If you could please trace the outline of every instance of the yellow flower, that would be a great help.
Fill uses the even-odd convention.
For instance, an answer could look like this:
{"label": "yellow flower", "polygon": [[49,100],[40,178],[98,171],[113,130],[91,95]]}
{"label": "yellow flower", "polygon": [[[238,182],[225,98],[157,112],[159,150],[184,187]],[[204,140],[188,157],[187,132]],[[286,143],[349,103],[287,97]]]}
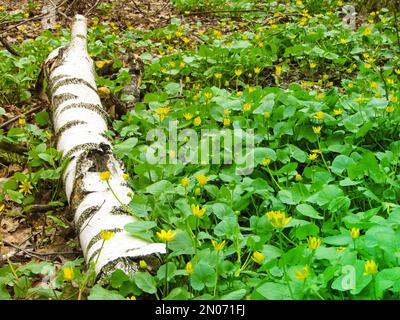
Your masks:
{"label": "yellow flower", "polygon": [[22,114],[19,119],[19,121],[18,119],[19,124],[24,125],[26,124],[26,118],[24,114]]}
{"label": "yellow flower", "polygon": [[170,61],[169,64],[171,67],[175,67],[176,63],[174,61]]}
{"label": "yellow flower", "polygon": [[364,271],[365,271],[363,274],[364,276],[373,275],[377,273],[378,272],[378,268],[376,262],[373,260],[367,260],[365,263],[364,267]]}
{"label": "yellow flower", "polygon": [[288,224],[292,219],[292,217],[286,217],[286,215],[284,212],[278,211],[270,211],[266,213],[266,215],[271,222],[272,225],[277,228],[282,228]]}
{"label": "yellow flower", "polygon": [[0,212],[2,212],[4,210],[5,206],[5,204],[1,204],[0,207]]}
{"label": "yellow flower", "polygon": [[176,232],[172,232],[172,230],[164,231],[166,230],[161,230],[161,232],[158,232],[156,233],[159,239],[166,242],[170,241],[176,236]]}
{"label": "yellow flower", "polygon": [[105,230],[101,230],[100,234],[100,238],[104,240],[105,241],[107,241],[114,237],[115,233],[113,231]]}
{"label": "yellow flower", "polygon": [[275,74],[278,78],[279,77],[282,75],[282,67],[281,65],[277,65],[276,67],[275,65]]}
{"label": "yellow flower", "polygon": [[371,69],[372,66],[370,65],[372,64],[366,63],[364,64],[364,68],[369,69]]}
{"label": "yellow flower", "polygon": [[5,7],[4,6],[0,6],[0,11],[4,11],[5,9]]}
{"label": "yellow flower", "polygon": [[63,272],[64,280],[71,281],[73,280],[74,276],[74,269],[71,267],[67,267],[63,269]]}
{"label": "yellow flower", "polygon": [[348,86],[348,88],[352,89],[354,86],[354,84],[353,83],[349,83]]}
{"label": "yellow flower", "polygon": [[363,34],[365,36],[367,36],[371,34],[372,33],[372,29],[371,26],[368,26],[364,29]]}
{"label": "yellow flower", "polygon": [[234,72],[237,77],[241,77],[239,76],[241,75],[243,71],[240,69],[235,69]]}
{"label": "yellow flower", "polygon": [[314,116],[315,119],[319,120],[323,120],[325,115],[323,111],[317,111]]}
{"label": "yellow flower", "polygon": [[202,121],[200,117],[198,116],[194,119],[193,124],[196,126],[200,126]]}
{"label": "yellow flower", "polygon": [[264,166],[268,166],[271,162],[271,159],[267,158],[266,158],[260,163]]}
{"label": "yellow flower", "polygon": [[212,98],[213,94],[210,92],[206,92],[205,91],[204,96],[207,100],[210,100]]}
{"label": "yellow flower", "polygon": [[320,134],[322,127],[323,126],[315,126],[317,127],[313,126],[312,128],[314,133],[316,134]]}
{"label": "yellow flower", "polygon": [[311,152],[312,153],[318,153],[316,154],[321,153],[321,150],[320,149],[314,149],[310,150]]}
{"label": "yellow flower", "polygon": [[222,78],[222,74],[218,72],[219,73],[215,73],[214,76],[216,79],[221,79]]}
{"label": "yellow flower", "polygon": [[336,116],[337,114],[337,116],[342,114],[343,113],[343,109],[339,108],[340,109],[334,109],[333,111]]}
{"label": "yellow flower", "polygon": [[231,122],[232,121],[228,118],[224,118],[223,121],[223,125],[225,126],[229,126]]}
{"label": "yellow flower", "polygon": [[391,78],[387,78],[386,80],[389,85],[394,85],[395,84],[395,80]]}
{"label": "yellow flower", "polygon": [[264,261],[265,260],[265,256],[260,252],[259,251],[255,251],[252,256],[252,260],[256,262],[256,263],[261,265]]}
{"label": "yellow flower", "polygon": [[212,244],[214,248],[217,252],[222,251],[225,246],[226,242],[225,240],[219,243],[217,242],[218,241],[212,240]]}
{"label": "yellow flower", "polygon": [[394,112],[395,108],[394,106],[387,106],[385,109],[386,112],[390,113]]}
{"label": "yellow flower", "polygon": [[341,44],[346,44],[348,42],[347,39],[343,38],[340,39]]}
{"label": "yellow flower", "polygon": [[254,68],[254,72],[257,76],[261,71],[261,68],[257,67]]}
{"label": "yellow flower", "polygon": [[105,63],[106,64],[110,62],[107,60],[103,60],[105,61],[96,61],[95,63],[96,67],[100,69],[104,67]]}
{"label": "yellow flower", "polygon": [[208,180],[208,179],[205,175],[201,174],[199,175],[197,175],[196,178],[200,185],[203,186],[207,184]]}
{"label": "yellow flower", "polygon": [[108,181],[110,179],[111,175],[110,171],[105,171],[100,173],[99,172],[99,176],[101,180],[102,181]]}
{"label": "yellow flower", "polygon": [[127,297],[126,300],[137,300],[135,296],[130,296],[132,297]]}
{"label": "yellow flower", "polygon": [[309,64],[310,68],[312,69],[316,68],[317,64],[313,62]]}
{"label": "yellow flower", "polygon": [[301,270],[295,270],[295,276],[297,280],[303,281],[309,277],[309,273],[310,269],[308,265],[304,266]]}
{"label": "yellow flower", "polygon": [[296,174],[295,176],[295,180],[299,182],[300,180],[301,182],[303,178],[302,177],[300,174]]}
{"label": "yellow flower", "polygon": [[181,37],[182,37],[183,33],[179,31],[176,31],[175,34],[178,38]]}
{"label": "yellow flower", "polygon": [[395,69],[395,73],[399,75],[400,75],[400,69]]}
{"label": "yellow flower", "polygon": [[391,102],[396,103],[398,102],[398,97],[396,96],[391,96],[390,99]]}
{"label": "yellow flower", "polygon": [[141,260],[140,259],[139,264],[140,269],[142,269],[146,270],[148,266],[145,260]]}
{"label": "yellow flower", "polygon": [[269,119],[271,116],[271,112],[266,111],[266,112],[263,113],[264,117],[267,119]]}
{"label": "yellow flower", "polygon": [[353,239],[357,239],[360,235],[360,229],[358,228],[351,228],[350,233],[350,234]]}
{"label": "yellow flower", "polygon": [[347,248],[345,247],[339,247],[335,250],[340,253],[344,252]]}
{"label": "yellow flower", "polygon": [[252,107],[251,104],[247,103],[246,102],[243,106],[243,111],[246,112],[250,111]]}
{"label": "yellow flower", "polygon": [[318,249],[321,243],[321,239],[316,237],[309,237],[308,240],[308,247],[313,250],[314,250]]}
{"label": "yellow flower", "polygon": [[188,274],[191,274],[193,271],[193,267],[192,262],[189,261],[186,265],[185,270]]}
{"label": "yellow flower", "polygon": [[172,110],[171,109],[170,107],[160,107],[154,110],[156,114],[160,117],[160,121],[163,121],[168,113]]}
{"label": "yellow flower", "polygon": [[191,120],[193,118],[193,114],[189,113],[186,113],[184,114],[183,115],[186,120]]}
{"label": "yellow flower", "polygon": [[190,77],[188,76],[185,77],[185,82],[188,83],[191,81]]}
{"label": "yellow flower", "polygon": [[192,204],[191,207],[193,215],[194,215],[199,218],[202,218],[204,215],[206,211],[206,208],[205,207],[201,208],[200,205],[195,206],[197,205]]}
{"label": "yellow flower", "polygon": [[124,180],[128,180],[129,178],[129,174],[124,173],[122,176],[122,177]]}
{"label": "yellow flower", "polygon": [[357,98],[353,101],[358,102],[360,103],[365,101],[365,98],[363,97],[359,97]]}
{"label": "yellow flower", "polygon": [[195,191],[195,195],[200,195],[201,191],[201,189],[200,188],[196,188]]}
{"label": "yellow flower", "polygon": [[182,179],[181,180],[181,185],[186,188],[189,186],[189,180],[188,178],[184,178]]}
{"label": "yellow flower", "polygon": [[19,192],[25,195],[32,194],[31,190],[33,189],[32,183],[26,180],[25,180],[21,182],[20,181],[19,188]]}
{"label": "yellow flower", "polygon": [[308,155],[308,159],[312,161],[316,160],[318,158],[318,154],[314,153]]}

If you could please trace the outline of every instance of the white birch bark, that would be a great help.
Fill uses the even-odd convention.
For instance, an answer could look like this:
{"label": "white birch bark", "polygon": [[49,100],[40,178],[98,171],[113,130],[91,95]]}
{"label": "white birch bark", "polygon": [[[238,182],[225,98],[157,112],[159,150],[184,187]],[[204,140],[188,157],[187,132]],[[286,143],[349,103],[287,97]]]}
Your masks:
{"label": "white birch bark", "polygon": [[[47,96],[51,104],[52,119],[57,140],[57,149],[63,153],[63,157],[72,159],[65,170],[63,178],[64,186],[68,201],[74,213],[74,221],[86,262],[96,262],[95,267],[96,273],[108,273],[118,268],[128,271],[137,271],[137,265],[134,261],[160,253],[165,253],[165,245],[160,243],[150,243],[133,237],[126,233],[124,226],[136,219],[124,209],[110,190],[106,182],[100,180],[99,172],[109,171],[111,175],[109,182],[113,190],[123,204],[128,205],[130,201],[128,194],[134,192],[128,186],[122,176],[124,172],[123,164],[115,158],[111,151],[112,147],[105,134],[107,127],[108,115],[104,110],[97,92],[93,62],[87,52],[87,27],[86,18],[81,15],[76,15],[73,22],[71,44],[66,48],[59,48],[50,53],[44,64],[44,74],[48,81],[47,90]],[[103,241],[100,237],[101,230],[109,230],[115,232],[115,236],[106,242],[100,252]]]}

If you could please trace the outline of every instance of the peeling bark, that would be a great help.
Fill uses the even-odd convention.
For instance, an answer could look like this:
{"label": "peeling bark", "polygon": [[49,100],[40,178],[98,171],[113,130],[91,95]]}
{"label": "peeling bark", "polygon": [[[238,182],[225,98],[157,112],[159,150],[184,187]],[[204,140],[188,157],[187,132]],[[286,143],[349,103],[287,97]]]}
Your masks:
{"label": "peeling bark", "polygon": [[[127,271],[136,271],[138,267],[136,262],[141,259],[147,260],[150,267],[155,266],[157,259],[157,254],[165,253],[165,245],[160,243],[151,243],[133,237],[126,233],[123,226],[136,220],[127,212],[112,193],[106,182],[100,181],[99,172],[109,171],[111,175],[109,182],[113,190],[123,204],[128,205],[131,199],[128,194],[134,194],[123,178],[124,169],[123,164],[112,154],[112,145],[105,135],[109,118],[102,105],[98,95],[95,80],[93,62],[87,53],[86,44],[86,17],[77,14],[73,20],[71,44],[66,48],[59,48],[50,53],[43,67],[43,76],[47,81],[47,97],[51,105],[51,115],[57,140],[57,149],[63,153],[63,158],[71,159],[63,176],[64,187],[70,207],[74,215],[74,221],[79,237],[81,246],[87,263],[96,262],[95,269],[97,274],[107,274],[118,268]],[[105,242],[101,250],[103,241],[100,237],[101,230],[109,230],[115,233],[114,237]]]}

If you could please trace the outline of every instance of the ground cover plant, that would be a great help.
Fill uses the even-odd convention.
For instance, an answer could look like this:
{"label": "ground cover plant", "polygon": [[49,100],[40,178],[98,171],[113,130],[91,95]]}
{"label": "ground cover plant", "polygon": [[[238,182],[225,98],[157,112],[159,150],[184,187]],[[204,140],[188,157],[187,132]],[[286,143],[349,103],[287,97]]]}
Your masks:
{"label": "ground cover plant", "polygon": [[[140,220],[124,227],[134,236],[167,244],[167,253],[155,272],[142,260],[138,272],[127,274],[119,270],[96,284],[92,266],[86,266],[79,255],[68,255],[55,261],[39,261],[33,252],[28,261],[10,257],[5,252],[12,247],[3,230],[1,240],[0,299],[319,299],[323,300],[398,299],[400,288],[400,241],[399,126],[400,26],[394,8],[382,7],[357,17],[355,30],[342,22],[343,1],[284,1],[268,2],[236,1],[233,7],[217,1],[172,1],[173,13],[166,23],[150,28],[135,28],[130,21],[113,21],[111,13],[116,2],[104,2],[90,17],[88,48],[99,75],[107,63],[132,51],[144,61],[141,97],[127,113],[113,119],[108,136],[113,141],[114,151],[127,168],[126,181],[135,192],[128,209]],[[1,214],[5,221],[46,220],[40,244],[51,242],[62,231],[72,250],[77,247],[74,237],[65,235],[70,226],[60,178],[66,163],[56,149],[47,110],[21,117],[1,132],[0,143],[15,147],[2,148]],[[179,130],[192,129],[200,135],[202,129],[252,129],[254,133],[254,168],[249,175],[237,175],[240,164],[212,164],[208,161],[185,164],[177,159],[178,150],[168,148],[164,164],[147,162],[145,155],[152,147],[146,139],[149,130],[160,129],[167,133],[172,122]],[[69,28],[57,25],[55,30],[44,31],[34,37],[16,39],[17,57],[4,49],[0,51],[0,112],[2,116],[22,106],[35,107],[34,86],[44,59],[50,51],[70,40]],[[113,77],[97,76],[99,91],[106,95],[113,94],[129,104],[136,97],[122,92],[132,77],[126,64],[119,60],[113,63]],[[9,13],[10,8],[0,7],[0,21],[20,21],[27,12]],[[33,218],[29,211],[38,203],[47,205],[46,210]],[[206,10],[233,11],[206,14]],[[113,234],[103,234],[103,241],[107,241]],[[107,183],[107,173],[101,177]]]}

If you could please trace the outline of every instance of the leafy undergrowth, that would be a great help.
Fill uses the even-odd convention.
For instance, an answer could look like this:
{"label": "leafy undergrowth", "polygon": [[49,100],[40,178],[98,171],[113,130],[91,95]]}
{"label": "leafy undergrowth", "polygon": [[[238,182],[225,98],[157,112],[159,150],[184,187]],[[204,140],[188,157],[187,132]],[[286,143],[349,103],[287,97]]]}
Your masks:
{"label": "leafy undergrowth", "polygon": [[[92,288],[94,278],[79,259],[66,262],[60,269],[48,262],[33,262],[17,267],[10,261],[0,269],[0,298],[54,298],[123,299],[127,298],[196,299],[398,299],[400,288],[399,249],[400,245],[399,168],[400,145],[398,141],[400,54],[399,31],[391,11],[384,9],[369,14],[354,31],[343,25],[340,15],[341,1],[326,1],[325,5],[296,1],[289,5],[271,5],[269,13],[249,12],[236,19],[225,15],[203,24],[197,19],[181,16],[162,28],[138,31],[132,27],[120,28],[113,23],[102,23],[94,17],[89,33],[89,51],[99,69],[107,61],[118,57],[129,49],[140,54],[145,64],[145,73],[141,88],[143,99],[134,109],[115,121],[109,135],[115,142],[115,152],[125,163],[130,177],[127,182],[135,191],[129,208],[142,220],[125,227],[133,235],[155,241],[167,241],[168,252],[156,274],[150,274],[144,261],[140,263],[141,270],[130,276],[118,271]],[[236,169],[243,169],[243,164],[210,164],[210,159],[184,164],[179,157],[187,139],[179,136],[177,146],[170,141],[163,164],[146,162],[146,153],[157,147],[145,139],[150,129],[163,129],[165,136],[174,120],[179,130],[194,129],[199,135],[198,147],[208,139],[200,136],[201,129],[254,129],[254,167],[249,175],[238,175]],[[15,204],[25,207],[40,199],[37,193],[52,182],[58,183],[62,169],[47,123],[47,112],[37,114],[32,124],[24,121],[1,136],[3,142],[27,144],[29,164],[25,172],[15,173],[2,182],[2,199],[9,209]],[[26,99],[44,58],[51,49],[69,42],[68,30],[52,32],[45,32],[35,40],[23,42],[20,48],[24,58],[15,58],[4,50],[0,52],[0,69],[5,76],[0,79],[2,97]],[[98,85],[118,94],[131,79],[124,65],[116,63],[117,73],[112,79],[98,77]],[[174,1],[183,10],[193,10],[191,1]],[[54,187],[52,201],[64,201],[59,189]],[[128,101],[134,98],[124,94],[121,99]],[[244,8],[254,8],[249,2]]]}

